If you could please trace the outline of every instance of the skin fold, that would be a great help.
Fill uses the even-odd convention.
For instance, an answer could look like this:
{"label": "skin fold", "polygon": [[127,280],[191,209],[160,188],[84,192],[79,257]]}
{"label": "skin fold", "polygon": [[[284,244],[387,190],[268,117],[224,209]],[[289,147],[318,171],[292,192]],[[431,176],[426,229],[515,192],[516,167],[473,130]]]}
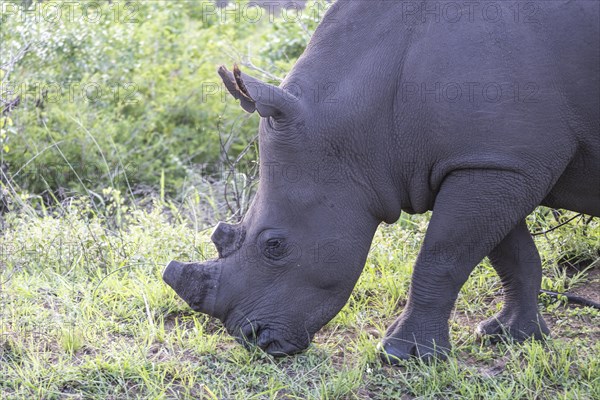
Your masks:
{"label": "skin fold", "polygon": [[464,9],[461,19],[450,18],[443,2],[423,2],[440,17],[410,8],[407,2],[338,0],[327,12],[300,59],[279,87],[264,83],[238,70],[218,69],[224,85],[246,111],[259,113],[260,181],[257,196],[239,225],[218,224],[212,237],[220,258],[204,263],[170,262],[163,278],[193,309],[220,318],[231,334],[274,355],[292,354],[306,349],[316,332],[337,314],[347,300],[363,268],[378,223],[396,221],[402,211],[415,214],[433,210],[426,236],[415,265],[407,304],[380,344],[383,361],[394,363],[412,357],[444,357],[450,348],[448,319],[459,291],[476,265],[487,256],[502,280],[505,307],[494,317],[479,324],[479,334],[542,339],[549,331],[536,306],[542,275],[540,257],[523,220],[540,204],[600,216],[600,93],[599,8],[591,1],[535,1],[517,12],[500,1],[502,18],[492,19],[489,9]]}

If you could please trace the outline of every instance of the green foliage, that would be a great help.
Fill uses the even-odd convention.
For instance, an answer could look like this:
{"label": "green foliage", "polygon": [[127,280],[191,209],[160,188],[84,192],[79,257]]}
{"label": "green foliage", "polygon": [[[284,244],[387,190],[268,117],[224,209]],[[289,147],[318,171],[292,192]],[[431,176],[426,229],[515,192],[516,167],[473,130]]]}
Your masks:
{"label": "green foliage", "polygon": [[14,131],[13,127],[13,123],[11,118],[7,116],[3,116],[5,117],[0,117],[0,164],[1,164],[5,154],[10,151],[9,143],[8,145],[9,135],[8,137],[9,132]]}
{"label": "green foliage", "polygon": [[[222,89],[216,71],[217,65],[247,62],[283,77],[303,50],[318,19],[318,15],[284,19],[255,18],[245,3],[238,3],[225,10],[216,9],[210,2],[153,1],[125,3],[97,3],[101,17],[96,22],[77,14],[77,5],[72,19],[63,11],[59,22],[40,13],[5,14],[2,23],[3,46],[0,55],[6,59],[25,43],[30,44],[29,52],[14,68],[9,80],[3,87],[22,100],[11,114],[14,124],[10,133],[11,146],[8,153],[6,131],[2,135],[3,156],[15,181],[22,189],[34,194],[61,189],[69,194],[101,191],[107,185],[122,189],[141,186],[158,189],[160,177],[164,173],[165,190],[169,195],[181,194],[182,185],[192,183],[197,174],[205,176],[205,170],[219,170],[222,157],[220,136],[227,139],[226,150],[233,157],[240,153],[255,136],[258,120],[256,116],[249,118]],[[241,168],[247,168],[257,155],[250,152]],[[42,10],[43,4],[34,2],[30,7]]]}
{"label": "green foliage", "polygon": [[284,71],[289,71],[297,59],[302,53],[307,45],[312,34],[320,21],[327,6],[324,2],[316,2],[309,5],[304,11],[298,12],[291,10],[286,13],[284,18],[277,23],[273,24],[272,29],[268,30],[263,36],[264,45],[260,50],[261,59],[268,60],[272,62],[277,69]]}

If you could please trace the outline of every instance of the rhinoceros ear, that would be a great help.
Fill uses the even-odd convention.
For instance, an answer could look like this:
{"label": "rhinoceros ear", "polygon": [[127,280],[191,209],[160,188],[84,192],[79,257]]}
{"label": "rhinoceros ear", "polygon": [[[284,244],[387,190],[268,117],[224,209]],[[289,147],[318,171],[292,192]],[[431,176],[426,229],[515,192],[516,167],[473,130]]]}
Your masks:
{"label": "rhinoceros ear", "polygon": [[233,72],[227,70],[225,66],[220,66],[218,72],[222,79],[226,87],[233,97],[240,100],[240,104],[244,110],[250,113],[257,111],[261,117],[271,117],[278,118],[292,115],[297,111],[299,99],[287,90],[265,83],[242,72],[237,65],[234,65]]}

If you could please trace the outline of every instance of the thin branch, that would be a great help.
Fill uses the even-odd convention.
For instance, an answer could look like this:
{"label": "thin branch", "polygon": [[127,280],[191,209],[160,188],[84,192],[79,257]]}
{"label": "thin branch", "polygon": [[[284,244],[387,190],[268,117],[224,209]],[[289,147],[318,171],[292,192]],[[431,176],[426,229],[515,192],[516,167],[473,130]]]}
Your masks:
{"label": "thin branch", "polygon": [[0,69],[3,69],[6,73],[1,81],[3,82],[7,81],[10,74],[14,70],[14,66],[23,59],[26,54],[27,54],[31,47],[31,43],[27,42],[26,44],[21,47],[15,56],[11,56],[10,60],[0,65]]}
{"label": "thin branch", "polygon": [[241,61],[241,65],[255,71],[259,72],[270,79],[278,82],[282,82],[283,78],[277,76],[257,66],[251,62],[248,56],[244,56]]}
{"label": "thin branch", "polygon": [[532,236],[543,235],[544,235],[561,227],[565,225],[575,219],[579,217],[583,216],[583,213],[579,213],[565,221],[547,230],[539,232],[535,232],[531,234]]}
{"label": "thin branch", "polygon": [[567,293],[561,293],[540,289],[539,292],[547,295],[553,298],[565,297],[569,303],[578,304],[583,306],[595,308],[600,310],[600,303],[598,303],[588,299],[582,297]]}
{"label": "thin branch", "polygon": [[[21,35],[24,43],[15,56],[11,54],[9,61],[6,62],[0,65],[0,70],[6,72],[2,78],[0,86],[5,87],[5,83],[7,83],[11,74],[14,70],[16,64],[22,60],[29,51],[31,47],[31,42],[29,42]],[[0,108],[5,112],[9,112],[20,103],[20,95],[10,99],[10,97],[15,94],[11,91],[7,90],[7,96],[5,99],[2,92],[0,92]]]}

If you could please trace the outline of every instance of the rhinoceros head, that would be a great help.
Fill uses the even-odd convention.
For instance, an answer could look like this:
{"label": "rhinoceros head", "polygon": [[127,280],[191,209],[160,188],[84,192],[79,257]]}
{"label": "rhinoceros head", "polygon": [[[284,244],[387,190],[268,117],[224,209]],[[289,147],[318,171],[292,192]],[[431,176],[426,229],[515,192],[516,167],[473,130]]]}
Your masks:
{"label": "rhinoceros head", "polygon": [[347,168],[341,160],[338,145],[329,142],[313,113],[314,101],[296,92],[264,83],[241,72],[236,66],[232,73],[221,66],[219,73],[229,91],[247,112],[257,111],[261,117],[259,132],[260,164],[260,179],[257,193],[247,213],[240,224],[218,223],[211,238],[218,251],[218,259],[202,263],[183,263],[173,260],[164,271],[163,279],[195,310],[220,318],[230,333],[245,344],[254,344],[273,355],[293,354],[307,348],[316,332],[336,315],[346,302],[363,268],[373,234],[379,222],[368,208],[369,186],[356,171]]}

